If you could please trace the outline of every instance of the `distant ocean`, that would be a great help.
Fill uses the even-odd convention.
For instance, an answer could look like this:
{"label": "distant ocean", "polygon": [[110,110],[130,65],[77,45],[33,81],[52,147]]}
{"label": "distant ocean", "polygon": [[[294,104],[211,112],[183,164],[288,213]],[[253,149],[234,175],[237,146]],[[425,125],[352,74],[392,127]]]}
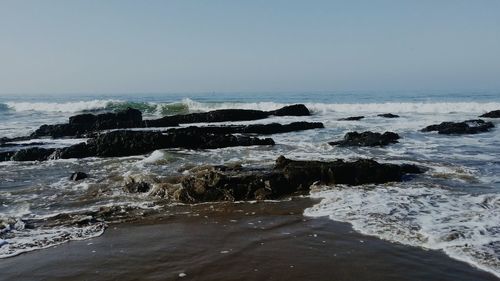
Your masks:
{"label": "distant ocean", "polygon": [[[500,120],[491,120],[497,127],[490,132],[473,135],[450,136],[419,132],[423,127],[445,121],[460,121],[477,118],[485,112],[500,109],[500,92],[306,92],[301,93],[266,93],[244,94],[225,93],[181,94],[88,95],[0,96],[0,138],[28,135],[41,125],[67,122],[68,117],[83,112],[97,113],[133,107],[142,111],[145,118],[229,108],[272,110],[289,104],[304,103],[314,114],[309,117],[277,117],[238,124],[304,121],[324,122],[326,129],[272,135],[277,145],[270,147],[239,147],[198,151],[177,149],[173,150],[159,150],[147,155],[110,159],[73,159],[42,162],[0,162],[0,257],[7,257],[73,240],[95,237],[103,233],[106,222],[98,221],[84,227],[77,227],[62,220],[46,226],[35,222],[65,214],[75,220],[82,211],[109,208],[130,208],[126,216],[142,215],[145,210],[156,210],[169,203],[146,196],[138,196],[122,192],[121,185],[129,177],[154,177],[176,172],[183,165],[240,163],[270,165],[280,154],[295,159],[319,160],[372,158],[382,162],[418,164],[429,168],[428,172],[412,181],[365,187],[329,186],[315,188],[310,196],[321,199],[319,203],[303,211],[305,216],[313,217],[326,216],[333,220],[350,223],[355,231],[397,243],[443,251],[452,258],[466,262],[500,277]],[[327,142],[342,138],[348,131],[394,131],[402,136],[400,143],[385,147],[366,148],[332,147]],[[81,183],[69,181],[66,174],[77,169],[87,171],[92,177]],[[83,141],[82,139],[62,139],[43,144],[48,147],[59,147]],[[362,115],[366,118],[355,122],[338,121],[339,118]],[[380,113],[395,113],[401,118],[390,119],[378,117]],[[126,218],[116,216],[118,221]]]}

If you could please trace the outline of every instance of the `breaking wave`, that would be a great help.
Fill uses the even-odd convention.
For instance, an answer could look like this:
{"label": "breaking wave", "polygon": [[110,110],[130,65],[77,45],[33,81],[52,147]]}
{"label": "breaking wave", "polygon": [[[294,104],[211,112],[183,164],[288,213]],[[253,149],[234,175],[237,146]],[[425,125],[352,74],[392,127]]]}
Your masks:
{"label": "breaking wave", "polygon": [[[74,113],[79,112],[107,110],[110,111],[124,109],[128,107],[136,108],[147,114],[156,115],[163,115],[180,114],[192,112],[202,112],[212,110],[233,108],[237,109],[274,110],[289,104],[288,103],[266,102],[200,102],[187,98],[174,102],[134,102],[118,100],[98,100],[56,103],[58,102],[10,102],[0,103],[0,111],[12,110],[19,112],[24,111],[57,112]],[[316,113],[337,112],[368,112],[417,113],[424,114],[447,113],[482,113],[500,108],[500,102],[388,102],[384,103],[306,103],[307,107]]]}

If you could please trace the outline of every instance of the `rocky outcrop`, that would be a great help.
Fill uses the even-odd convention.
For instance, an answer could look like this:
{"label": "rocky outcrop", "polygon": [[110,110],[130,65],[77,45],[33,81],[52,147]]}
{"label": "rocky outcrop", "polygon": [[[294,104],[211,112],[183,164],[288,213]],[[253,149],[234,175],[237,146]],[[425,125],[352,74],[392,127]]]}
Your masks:
{"label": "rocky outcrop", "polygon": [[114,113],[107,113],[95,115],[93,114],[82,114],[70,117],[68,124],[43,125],[32,134],[31,137],[36,137],[49,136],[53,138],[58,138],[68,136],[84,136],[90,133],[102,130],[115,129],[130,128],[143,127],[142,114],[139,110],[128,108],[128,109]]}
{"label": "rocky outcrop", "polygon": [[[272,115],[281,116],[306,116],[310,115],[309,110],[302,104],[297,104],[270,111],[235,109],[227,109],[181,115],[166,116],[160,119],[146,120],[142,120],[142,113],[138,110],[130,108],[115,113],[93,114],[81,114],[70,117],[69,122],[65,124],[43,125],[33,133],[31,134],[30,138],[45,137],[57,138],[71,136],[83,137],[99,131],[113,129],[139,128],[146,127],[175,127],[182,123],[205,123],[235,121],[246,121],[262,119],[266,118]],[[6,142],[6,139],[0,139],[0,144]]]}
{"label": "rocky outcrop", "polygon": [[386,113],[384,114],[378,114],[377,116],[385,118],[398,118],[401,116],[390,113]]}
{"label": "rocky outcrop", "polygon": [[119,157],[137,155],[148,153],[158,149],[174,148],[197,149],[211,149],[238,146],[269,145],[274,145],[274,141],[270,138],[263,139],[245,136],[239,136],[228,134],[221,134],[201,133],[197,131],[187,131],[166,133],[150,131],[138,131],[120,130],[106,133],[100,134],[90,139],[85,143],[76,144],[68,147],[55,149],[32,148],[20,150],[16,152],[5,152],[0,154],[0,160],[25,161],[78,158],[95,157]]}
{"label": "rocky outcrop", "polygon": [[22,149],[14,153],[10,159],[10,160],[15,161],[42,161],[47,159],[55,150],[56,149],[49,149],[34,147],[35,148],[30,148]]}
{"label": "rocky outcrop", "polygon": [[232,121],[249,121],[267,118],[272,115],[281,116],[309,116],[310,114],[309,110],[302,104],[298,104],[296,105],[286,106],[280,109],[272,111],[251,110],[241,109],[224,109],[198,113],[193,113],[182,115],[165,116],[165,117],[158,119],[144,121],[144,127],[165,127],[170,126],[169,124],[203,123],[225,122]]}
{"label": "rocky outcrop", "polygon": [[350,117],[338,119],[338,121],[357,121],[362,119],[366,117],[363,116],[352,116],[354,117]]}
{"label": "rocky outcrop", "polygon": [[292,123],[283,125],[278,123],[264,124],[240,125],[214,126],[210,126],[202,127],[192,126],[184,128],[175,128],[167,130],[166,132],[171,133],[187,132],[207,134],[207,133],[218,134],[232,134],[236,133],[245,134],[259,134],[263,135],[272,134],[283,133],[313,129],[324,128],[324,124],[317,122],[312,123],[310,122],[294,122]]}
{"label": "rocky outcrop", "polygon": [[167,179],[153,188],[150,194],[154,196],[168,197],[172,200],[187,203],[194,203],[214,201],[229,201],[274,199],[309,190],[310,186],[315,183],[324,184],[345,184],[349,185],[378,184],[402,181],[405,174],[410,173],[420,173],[424,171],[417,166],[411,165],[382,164],[372,160],[364,159],[351,162],[340,160],[330,162],[310,161],[294,161],[281,156],[276,161],[274,168],[270,169],[246,169],[239,167],[211,166],[200,167],[192,170],[188,175]]}
{"label": "rocky outcrop", "polygon": [[310,112],[306,106],[302,104],[296,104],[294,105],[286,106],[276,110],[266,112],[270,115],[281,116],[309,116]]}
{"label": "rocky outcrop", "polygon": [[443,122],[439,124],[435,125],[430,125],[420,131],[424,132],[436,131],[440,134],[475,134],[489,131],[490,129],[494,128],[493,123],[478,119],[479,120],[469,120],[461,122]]}
{"label": "rocky outcrop", "polygon": [[115,131],[100,135],[90,140],[85,144],[81,144],[67,148],[62,149],[58,151],[60,158],[77,158],[93,156],[100,157],[118,157],[144,154],[158,149],[173,148],[200,149],[210,149],[237,146],[268,145],[274,145],[273,139],[261,139],[249,137],[220,134],[201,134],[197,132],[184,132],[163,134],[159,132],[123,131]]}
{"label": "rocky outcrop", "polygon": [[495,111],[491,111],[480,116],[480,117],[491,118],[500,118],[500,110],[493,110]]}
{"label": "rocky outcrop", "polygon": [[382,134],[380,133],[367,131],[362,133],[354,132],[350,132],[345,135],[343,140],[333,142],[329,142],[330,145],[347,146],[385,146],[390,144],[397,143],[400,136],[393,132],[386,132]]}

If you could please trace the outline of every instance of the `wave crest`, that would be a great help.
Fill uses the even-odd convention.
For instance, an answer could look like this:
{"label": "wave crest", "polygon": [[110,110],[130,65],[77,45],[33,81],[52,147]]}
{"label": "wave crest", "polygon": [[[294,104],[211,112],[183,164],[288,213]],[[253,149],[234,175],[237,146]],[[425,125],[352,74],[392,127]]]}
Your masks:
{"label": "wave crest", "polygon": [[[176,102],[137,102],[107,99],[108,100],[99,100],[68,102],[12,102],[0,103],[0,111],[11,110],[20,112],[25,111],[54,112],[73,113],[89,111],[110,110],[118,110],[130,107],[138,109],[147,114],[165,116],[163,115],[182,114],[193,112],[203,112],[220,109],[248,109],[268,111],[278,109],[291,103],[269,102],[201,102],[193,100],[188,97]],[[341,113],[382,113],[386,112],[401,113],[435,114],[440,113],[483,113],[489,111],[500,109],[500,102],[388,102],[384,103],[304,103],[313,113],[343,112]]]}

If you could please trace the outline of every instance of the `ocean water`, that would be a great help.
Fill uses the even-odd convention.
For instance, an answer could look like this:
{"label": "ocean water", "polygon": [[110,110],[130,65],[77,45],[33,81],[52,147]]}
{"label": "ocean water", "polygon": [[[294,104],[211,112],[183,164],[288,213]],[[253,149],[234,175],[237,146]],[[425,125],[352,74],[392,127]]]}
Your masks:
{"label": "ocean water", "polygon": [[[85,239],[101,235],[109,223],[138,219],[149,214],[165,212],[175,215],[176,209],[170,202],[144,194],[130,194],[122,190],[127,181],[141,179],[154,183],[158,178],[178,174],[180,168],[194,165],[239,163],[243,165],[271,165],[280,154],[295,159],[319,160],[372,158],[382,162],[399,163],[414,163],[429,168],[427,172],[406,182],[352,187],[348,186],[314,186],[309,196],[320,199],[319,203],[303,211],[306,217],[328,217],[333,220],[351,223],[355,231],[397,243],[443,251],[452,258],[464,261],[500,277],[500,124],[500,120],[490,119],[497,127],[489,132],[475,135],[449,136],[418,132],[426,126],[446,121],[461,121],[475,118],[488,111],[500,109],[500,92],[314,92],[313,93],[197,94],[154,94],[93,96],[89,95],[69,96],[0,96],[0,137],[25,136],[41,125],[66,122],[69,116],[83,112],[100,112],[118,110],[130,106],[140,109],[146,119],[167,115],[227,108],[272,110],[288,104],[303,103],[314,113],[308,117],[276,117],[249,122],[232,122],[238,124],[304,121],[323,122],[326,129],[321,129],[272,135],[276,146],[242,147],[198,151],[178,149],[160,150],[141,156],[101,159],[97,158],[60,160],[43,162],[0,162],[0,257],[4,258],[74,240]],[[382,148],[363,148],[331,147],[328,142],[342,138],[346,132],[367,130],[379,132],[394,131],[402,136],[400,143]],[[45,147],[61,147],[84,141],[84,139],[64,139],[60,140],[44,140]],[[79,182],[68,181],[69,174],[76,170],[87,172],[91,177]],[[366,116],[360,121],[338,121],[339,117]],[[377,117],[381,113],[399,114],[401,118],[391,119]],[[0,146],[0,151],[8,149]]]}

